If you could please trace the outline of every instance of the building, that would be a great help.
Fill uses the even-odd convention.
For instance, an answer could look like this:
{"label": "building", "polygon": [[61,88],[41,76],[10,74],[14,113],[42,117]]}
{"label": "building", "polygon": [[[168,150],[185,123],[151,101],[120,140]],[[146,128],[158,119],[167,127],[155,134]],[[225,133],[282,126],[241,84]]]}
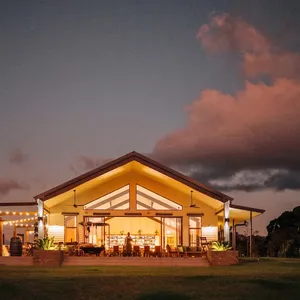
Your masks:
{"label": "building", "polygon": [[[134,244],[142,246],[147,244],[151,247],[158,245],[164,247],[168,244],[172,246],[183,245],[198,246],[201,235],[209,240],[230,240],[230,229],[235,233],[236,224],[249,220],[252,227],[252,218],[263,213],[264,210],[236,205],[231,197],[207,187],[196,181],[136,152],[132,152],[62,184],[44,192],[34,197],[38,204],[38,234],[40,238],[47,234],[54,237],[56,242],[68,242],[91,243],[97,245],[105,244],[107,248],[117,245],[122,246],[127,232],[131,233]],[[236,243],[233,238],[232,243]]]}

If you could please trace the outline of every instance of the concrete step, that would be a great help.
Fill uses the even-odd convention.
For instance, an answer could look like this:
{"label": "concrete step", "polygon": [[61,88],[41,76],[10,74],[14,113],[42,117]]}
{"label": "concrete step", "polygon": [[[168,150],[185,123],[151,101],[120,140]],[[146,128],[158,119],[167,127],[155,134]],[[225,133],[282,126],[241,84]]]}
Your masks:
{"label": "concrete step", "polygon": [[167,266],[196,267],[208,267],[209,265],[208,260],[201,258],[151,258],[129,257],[65,257],[63,262],[63,266]]}
{"label": "concrete step", "polygon": [[20,257],[16,256],[6,256],[4,257],[0,257],[0,267],[1,265],[8,266],[32,266],[33,264],[33,257],[25,256]]}

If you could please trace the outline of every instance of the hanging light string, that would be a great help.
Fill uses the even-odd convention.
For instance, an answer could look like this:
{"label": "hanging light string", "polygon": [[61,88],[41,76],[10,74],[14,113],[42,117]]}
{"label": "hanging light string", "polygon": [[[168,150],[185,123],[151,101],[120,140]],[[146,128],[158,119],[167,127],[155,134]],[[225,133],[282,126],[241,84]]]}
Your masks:
{"label": "hanging light string", "polygon": [[35,226],[32,224],[26,224],[22,223],[24,224],[15,224],[16,227],[21,227],[25,228],[29,227],[33,228]]}
{"label": "hanging light string", "polygon": [[0,209],[0,215],[11,215],[22,216],[20,215],[26,216],[33,215],[37,216],[37,213],[35,212],[21,212],[5,211],[1,211]]}
{"label": "hanging light string", "polygon": [[12,225],[17,223],[28,222],[36,221],[37,219],[36,217],[33,217],[29,218],[19,220],[7,221],[5,221],[3,223],[3,225]]}

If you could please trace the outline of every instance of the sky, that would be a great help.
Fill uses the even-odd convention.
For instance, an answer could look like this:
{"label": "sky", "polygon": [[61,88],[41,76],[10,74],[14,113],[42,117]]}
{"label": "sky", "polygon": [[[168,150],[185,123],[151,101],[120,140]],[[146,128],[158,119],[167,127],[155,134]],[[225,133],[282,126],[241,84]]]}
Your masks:
{"label": "sky", "polygon": [[0,183],[0,201],[31,201],[33,196],[95,167],[108,160],[118,157],[134,150],[143,153],[220,190],[235,198],[234,203],[266,209],[266,213],[254,220],[254,227],[263,233],[270,220],[300,204],[300,80],[300,2],[291,0],[283,1],[278,0],[250,1],[243,0],[173,1],[166,0],[112,1],[16,1],[2,0],[0,12]]}

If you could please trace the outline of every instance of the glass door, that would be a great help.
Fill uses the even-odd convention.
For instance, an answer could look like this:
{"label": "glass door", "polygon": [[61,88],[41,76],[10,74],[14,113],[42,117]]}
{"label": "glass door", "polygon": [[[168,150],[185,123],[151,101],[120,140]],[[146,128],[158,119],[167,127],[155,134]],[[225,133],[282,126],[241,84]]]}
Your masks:
{"label": "glass door", "polygon": [[103,245],[105,241],[105,233],[104,218],[102,217],[85,217],[84,225],[85,231],[85,241],[88,243],[99,246]]}
{"label": "glass door", "polygon": [[168,244],[171,248],[175,248],[179,245],[182,245],[182,219],[177,217],[163,217],[162,220],[162,246],[164,250]]}
{"label": "glass door", "polygon": [[192,217],[189,217],[189,245],[193,247],[199,247],[200,245],[200,238],[202,234],[201,225],[201,220],[202,222],[201,216],[196,216]]}

